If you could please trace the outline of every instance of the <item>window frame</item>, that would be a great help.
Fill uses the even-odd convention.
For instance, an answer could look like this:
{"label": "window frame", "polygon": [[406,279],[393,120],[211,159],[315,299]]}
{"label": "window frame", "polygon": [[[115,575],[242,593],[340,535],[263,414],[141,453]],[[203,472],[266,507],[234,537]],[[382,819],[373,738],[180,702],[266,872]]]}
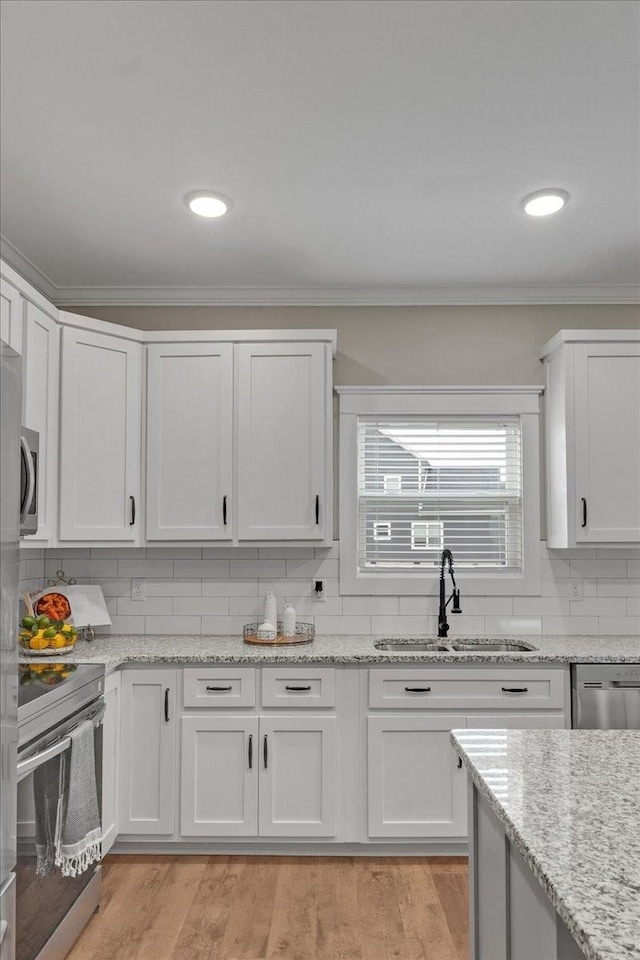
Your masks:
{"label": "window frame", "polygon": [[364,417],[423,416],[428,419],[451,415],[469,419],[518,415],[521,425],[523,545],[521,572],[460,569],[458,576],[463,596],[515,596],[538,595],[540,591],[540,462],[539,427],[541,386],[490,387],[338,387],[340,434],[339,483],[340,501],[340,592],[344,595],[365,595],[436,596],[438,589],[437,570],[432,574],[407,576],[403,571],[361,571],[358,565],[358,417]]}
{"label": "window frame", "polygon": [[[424,551],[434,549],[440,552],[444,546],[444,524],[442,521],[426,520],[415,520],[411,522],[411,549]],[[426,542],[424,546],[416,546],[415,528],[419,526],[427,528],[432,527],[438,527],[439,535],[439,547],[433,547],[429,545],[429,533],[427,529],[426,533]]]}

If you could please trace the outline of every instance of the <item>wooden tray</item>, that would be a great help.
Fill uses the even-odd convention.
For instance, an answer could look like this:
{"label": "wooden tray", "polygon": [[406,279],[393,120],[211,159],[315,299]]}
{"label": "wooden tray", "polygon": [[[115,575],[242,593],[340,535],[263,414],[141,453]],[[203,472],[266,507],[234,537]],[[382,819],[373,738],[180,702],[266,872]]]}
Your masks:
{"label": "wooden tray", "polygon": [[245,643],[250,645],[281,646],[307,644],[313,642],[313,637],[303,635],[291,637],[286,637],[280,634],[274,639],[267,639],[259,638],[254,634],[248,634],[243,638]]}

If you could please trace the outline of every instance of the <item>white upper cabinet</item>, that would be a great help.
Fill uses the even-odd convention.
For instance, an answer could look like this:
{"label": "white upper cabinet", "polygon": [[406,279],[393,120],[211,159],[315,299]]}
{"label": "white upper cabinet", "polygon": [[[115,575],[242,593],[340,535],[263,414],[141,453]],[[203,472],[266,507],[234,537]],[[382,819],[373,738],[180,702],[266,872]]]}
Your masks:
{"label": "white upper cabinet", "polygon": [[236,345],[237,441],[237,537],[239,541],[292,540],[322,541],[330,537],[331,499],[331,404],[330,349],[327,344],[308,342],[292,343],[245,343]]}
{"label": "white upper cabinet", "polygon": [[51,542],[56,535],[59,420],[59,366],[60,328],[55,320],[33,303],[27,301],[24,320],[23,353],[23,425],[39,433],[38,489],[37,494],[38,516],[38,531],[34,536],[24,537],[25,543]]}
{"label": "white upper cabinet", "polygon": [[121,541],[138,542],[141,435],[141,400],[142,349],[140,344],[126,339],[66,326],[62,332],[62,340],[59,540],[64,541]]}
{"label": "white upper cabinet", "polygon": [[22,330],[24,301],[17,289],[2,278],[0,282],[0,338],[15,350],[18,354],[22,353]]}
{"label": "white upper cabinet", "polygon": [[550,548],[563,548],[589,544],[619,544],[640,543],[640,356],[640,335],[635,331],[562,331],[543,349],[546,369],[547,538]]}
{"label": "white upper cabinet", "polygon": [[233,373],[233,345],[228,343],[149,344],[147,372],[147,432],[146,535],[148,540],[228,540],[232,539]]}

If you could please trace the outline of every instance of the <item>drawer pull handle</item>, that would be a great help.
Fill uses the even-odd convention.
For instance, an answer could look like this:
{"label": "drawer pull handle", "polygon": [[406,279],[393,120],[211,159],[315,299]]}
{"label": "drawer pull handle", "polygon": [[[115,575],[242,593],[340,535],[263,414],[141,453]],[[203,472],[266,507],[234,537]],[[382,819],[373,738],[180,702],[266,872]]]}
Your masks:
{"label": "drawer pull handle", "polygon": [[268,767],[268,741],[267,736],[265,733],[263,744],[263,761],[265,771]]}
{"label": "drawer pull handle", "polygon": [[528,692],[528,687],[506,687],[502,686],[502,691],[506,693],[522,694]]}
{"label": "drawer pull handle", "polygon": [[248,766],[251,771],[253,764],[253,735],[249,735],[248,746]]}
{"label": "drawer pull handle", "polygon": [[457,765],[458,769],[462,769],[463,764],[462,759],[461,757],[458,757],[458,761]]}
{"label": "drawer pull handle", "polygon": [[207,686],[205,690],[212,692],[228,692],[232,690],[232,686],[230,685],[228,686]]}
{"label": "drawer pull handle", "polygon": [[320,518],[320,499],[319,495],[316,495],[315,500],[315,524],[319,526]]}
{"label": "drawer pull handle", "polygon": [[225,494],[223,497],[223,525],[227,526],[227,497]]}
{"label": "drawer pull handle", "polygon": [[131,509],[130,520],[129,526],[135,525],[136,517],[136,502],[134,496],[129,496]]}
{"label": "drawer pull handle", "polygon": [[300,692],[307,692],[311,691],[311,685],[286,685],[285,688],[287,691]]}
{"label": "drawer pull handle", "polygon": [[431,687],[410,687],[406,686],[405,691],[409,693],[427,693],[431,691]]}
{"label": "drawer pull handle", "polygon": [[581,525],[584,529],[587,525],[587,502],[586,498],[582,497],[581,499],[582,505],[582,521]]}
{"label": "drawer pull handle", "polygon": [[169,722],[170,718],[169,713],[169,688],[165,688],[164,699],[164,716],[165,722]]}

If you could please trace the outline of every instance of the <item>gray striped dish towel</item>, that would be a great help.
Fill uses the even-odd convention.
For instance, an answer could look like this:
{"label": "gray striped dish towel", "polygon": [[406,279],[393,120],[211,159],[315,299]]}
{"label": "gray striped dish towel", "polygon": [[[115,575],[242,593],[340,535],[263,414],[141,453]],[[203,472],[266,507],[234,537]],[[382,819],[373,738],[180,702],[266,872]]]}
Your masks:
{"label": "gray striped dish towel", "polygon": [[37,872],[41,876],[50,873],[54,866],[59,867],[63,876],[77,877],[102,857],[102,836],[96,784],[94,740],[94,727],[92,721],[85,721],[69,734],[71,741],[69,749],[54,761],[50,761],[34,772],[34,790],[36,801],[36,820]]}

